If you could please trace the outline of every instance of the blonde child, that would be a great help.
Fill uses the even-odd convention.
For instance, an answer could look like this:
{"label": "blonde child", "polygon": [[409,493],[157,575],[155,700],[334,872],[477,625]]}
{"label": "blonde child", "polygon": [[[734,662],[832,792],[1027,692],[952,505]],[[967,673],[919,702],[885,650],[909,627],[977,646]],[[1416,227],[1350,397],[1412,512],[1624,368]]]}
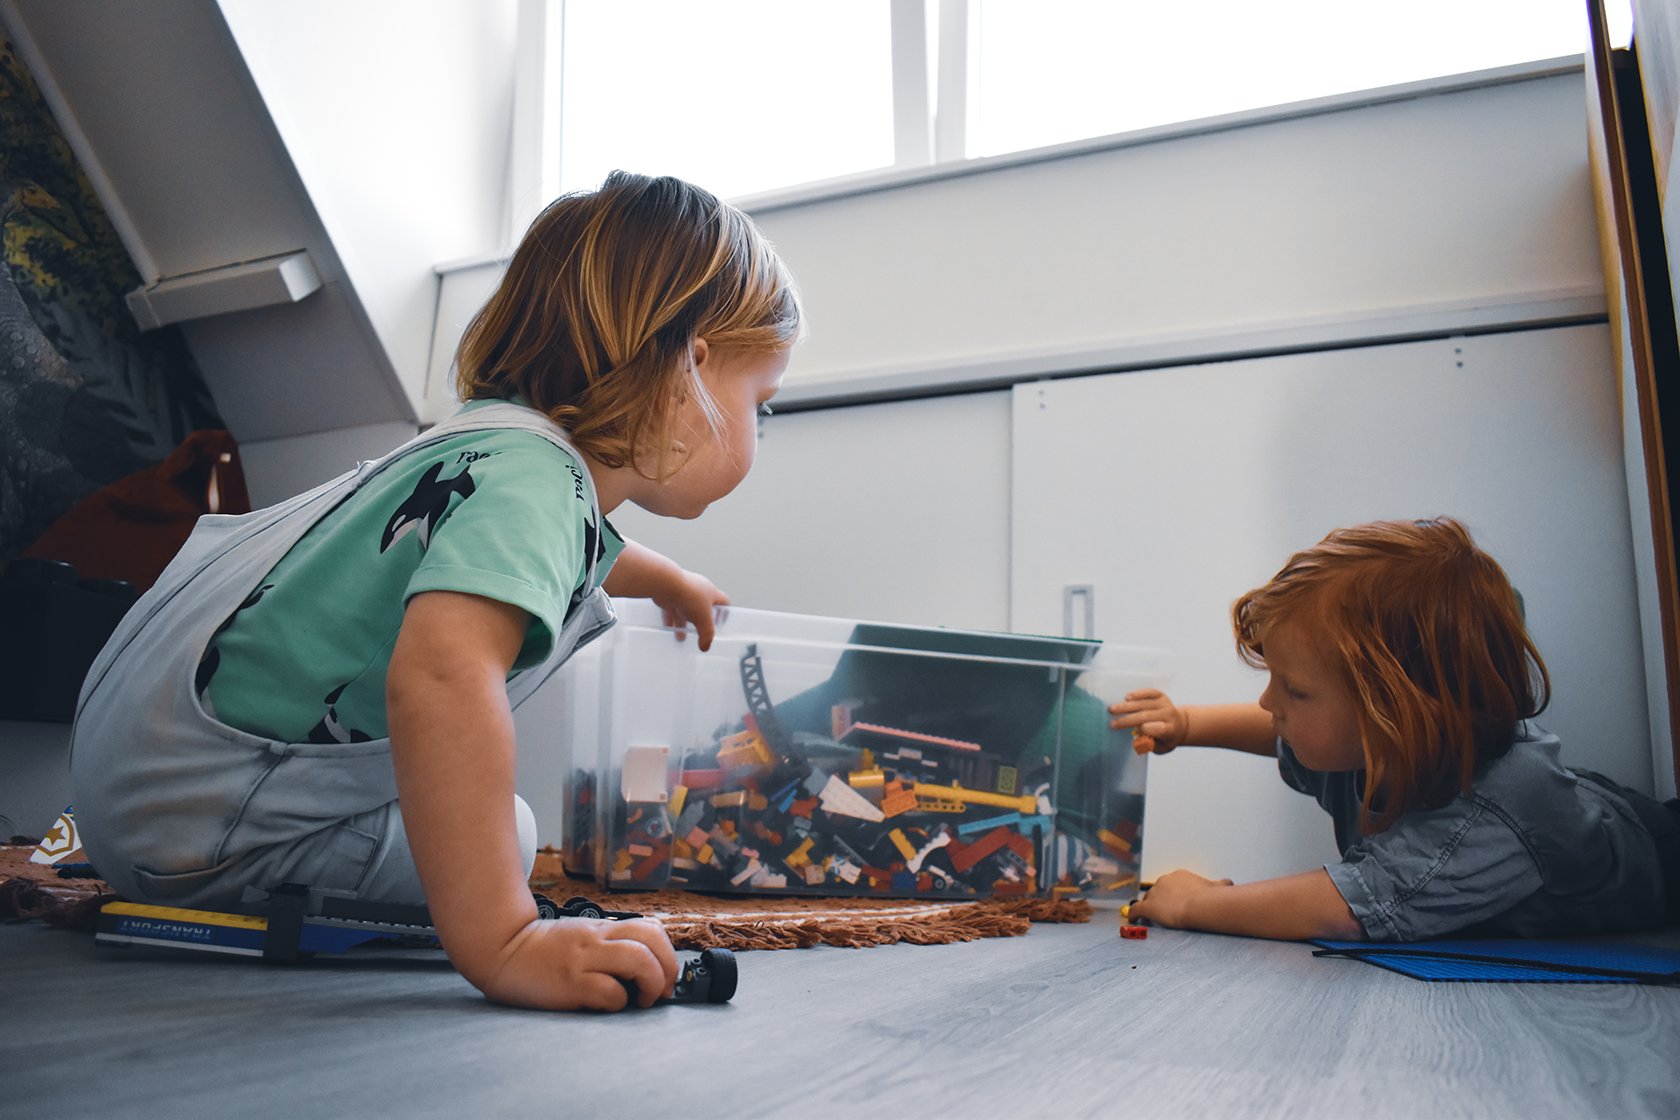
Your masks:
{"label": "blonde child", "polygon": [[1272,938],[1411,941],[1446,935],[1551,937],[1658,927],[1680,902],[1680,803],[1661,804],[1592,773],[1563,767],[1557,739],[1529,722],[1550,698],[1547,671],[1525,630],[1518,598],[1498,565],[1475,546],[1462,523],[1445,519],[1376,523],[1333,532],[1315,547],[1295,555],[1267,585],[1241,597],[1231,611],[1239,654],[1271,676],[1258,704],[1178,707],[1157,690],[1138,691],[1110,708],[1114,728],[1133,727],[1136,749],[1165,753],[1183,744],[1225,747],[1277,758],[1286,784],[1317,799],[1334,821],[1342,862],[1293,876],[1238,885],[1179,870],[1162,875],[1132,913],[1164,925]]}
{"label": "blonde child", "polygon": [[209,518],[89,671],[73,736],[73,786],[85,847],[100,873],[129,899],[173,906],[237,909],[247,889],[297,883],[380,902],[426,904],[451,962],[492,1000],[531,1007],[621,1009],[631,979],[644,1006],[673,990],[678,963],[662,928],[650,921],[539,920],[527,883],[536,844],[534,819],[514,791],[513,705],[527,696],[573,651],[613,623],[608,594],[653,598],[673,624],[693,623],[702,649],[711,643],[713,608],[729,601],[711,582],[618,535],[604,517],[627,500],[660,515],[693,519],[740,483],[754,459],[757,415],[777,389],[802,317],[792,278],[747,217],[688,183],[615,172],[598,191],[560,198],[532,224],[496,293],[468,327],[457,355],[462,412],[381,460],[283,505],[240,518]]}

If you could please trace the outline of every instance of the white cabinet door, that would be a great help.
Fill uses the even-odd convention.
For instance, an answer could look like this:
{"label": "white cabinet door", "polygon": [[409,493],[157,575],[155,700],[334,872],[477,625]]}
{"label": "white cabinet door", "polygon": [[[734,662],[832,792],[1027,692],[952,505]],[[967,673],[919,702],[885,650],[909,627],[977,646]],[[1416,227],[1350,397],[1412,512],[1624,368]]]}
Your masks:
{"label": "white cabinet door", "polygon": [[[1172,650],[1179,666],[1172,694],[1185,703],[1256,699],[1265,681],[1236,659],[1228,615],[1231,602],[1334,527],[1381,519],[1451,515],[1466,521],[1480,544],[1501,563],[1526,600],[1530,629],[1551,671],[1555,699],[1539,722],[1563,737],[1565,759],[1648,791],[1652,776],[1617,394],[1606,327],[1593,325],[1335,351],[1017,385],[1014,391],[1010,627],[1019,632],[1061,633],[1065,586],[1093,584],[1097,638]],[[1224,752],[1185,750],[1152,761],[1144,847],[1145,877],[1179,866],[1241,881],[1304,870],[1337,857],[1328,820],[1312,801],[1286,789],[1268,760]]]}

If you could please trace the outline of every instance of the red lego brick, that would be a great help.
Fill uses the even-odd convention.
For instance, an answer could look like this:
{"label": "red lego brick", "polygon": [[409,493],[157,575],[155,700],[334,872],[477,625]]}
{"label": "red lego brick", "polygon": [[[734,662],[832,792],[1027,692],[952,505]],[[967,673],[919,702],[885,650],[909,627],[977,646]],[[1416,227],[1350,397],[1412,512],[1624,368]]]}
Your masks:
{"label": "red lego brick", "polygon": [[1034,856],[1034,844],[1029,838],[1011,830],[1005,841],[1008,847],[1021,856],[1023,860],[1031,864]]}
{"label": "red lego brick", "polygon": [[1006,844],[1013,831],[1006,826],[1000,826],[978,841],[965,847],[961,852],[953,855],[952,860],[955,870],[960,873],[966,871],[981,860]]}
{"label": "red lego brick", "polygon": [[1127,939],[1146,939],[1148,935],[1148,928],[1143,926],[1129,924],[1121,926],[1121,937]]}

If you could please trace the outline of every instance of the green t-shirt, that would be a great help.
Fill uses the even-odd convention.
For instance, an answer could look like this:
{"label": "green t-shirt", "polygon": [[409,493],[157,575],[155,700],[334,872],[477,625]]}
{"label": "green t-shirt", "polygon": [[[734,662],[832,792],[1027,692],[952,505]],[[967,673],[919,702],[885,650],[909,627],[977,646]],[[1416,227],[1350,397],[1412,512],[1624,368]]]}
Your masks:
{"label": "green t-shirt", "polygon": [[288,742],[351,742],[387,736],[385,689],[388,666],[409,597],[422,592],[440,590],[472,593],[521,607],[533,616],[513,673],[543,662],[571,606],[584,596],[588,549],[598,548],[597,585],[625,545],[609,523],[599,535],[592,522],[582,463],[539,435],[513,429],[463,434],[412,454],[383,471],[309,530],[271,570],[212,640],[200,664],[195,689],[214,718],[247,732]]}

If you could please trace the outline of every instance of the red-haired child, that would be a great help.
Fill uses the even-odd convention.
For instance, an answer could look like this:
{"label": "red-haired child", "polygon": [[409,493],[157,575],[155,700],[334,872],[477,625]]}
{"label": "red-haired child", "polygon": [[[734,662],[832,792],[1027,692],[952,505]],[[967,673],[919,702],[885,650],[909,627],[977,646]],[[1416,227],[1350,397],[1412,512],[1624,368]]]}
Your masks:
{"label": "red-haired child", "polygon": [[1274,938],[1411,941],[1446,935],[1542,937],[1654,928],[1680,910],[1680,801],[1661,804],[1599,775],[1561,765],[1558,739],[1529,722],[1549,701],[1550,679],[1523,623],[1520,601],[1498,564],[1478,548],[1461,522],[1445,519],[1379,523],[1334,531],[1315,547],[1296,554],[1268,584],[1239,598],[1232,610],[1239,655],[1271,676],[1258,704],[1176,706],[1158,690],[1140,690],[1110,708],[1113,727],[1133,727],[1136,749],[1164,753],[1185,744],[1225,747],[1278,758],[1283,781],[1318,800],[1334,821],[1341,862],[1296,875],[1238,885],[1179,870],[1162,875],[1132,913],[1169,926]]}

